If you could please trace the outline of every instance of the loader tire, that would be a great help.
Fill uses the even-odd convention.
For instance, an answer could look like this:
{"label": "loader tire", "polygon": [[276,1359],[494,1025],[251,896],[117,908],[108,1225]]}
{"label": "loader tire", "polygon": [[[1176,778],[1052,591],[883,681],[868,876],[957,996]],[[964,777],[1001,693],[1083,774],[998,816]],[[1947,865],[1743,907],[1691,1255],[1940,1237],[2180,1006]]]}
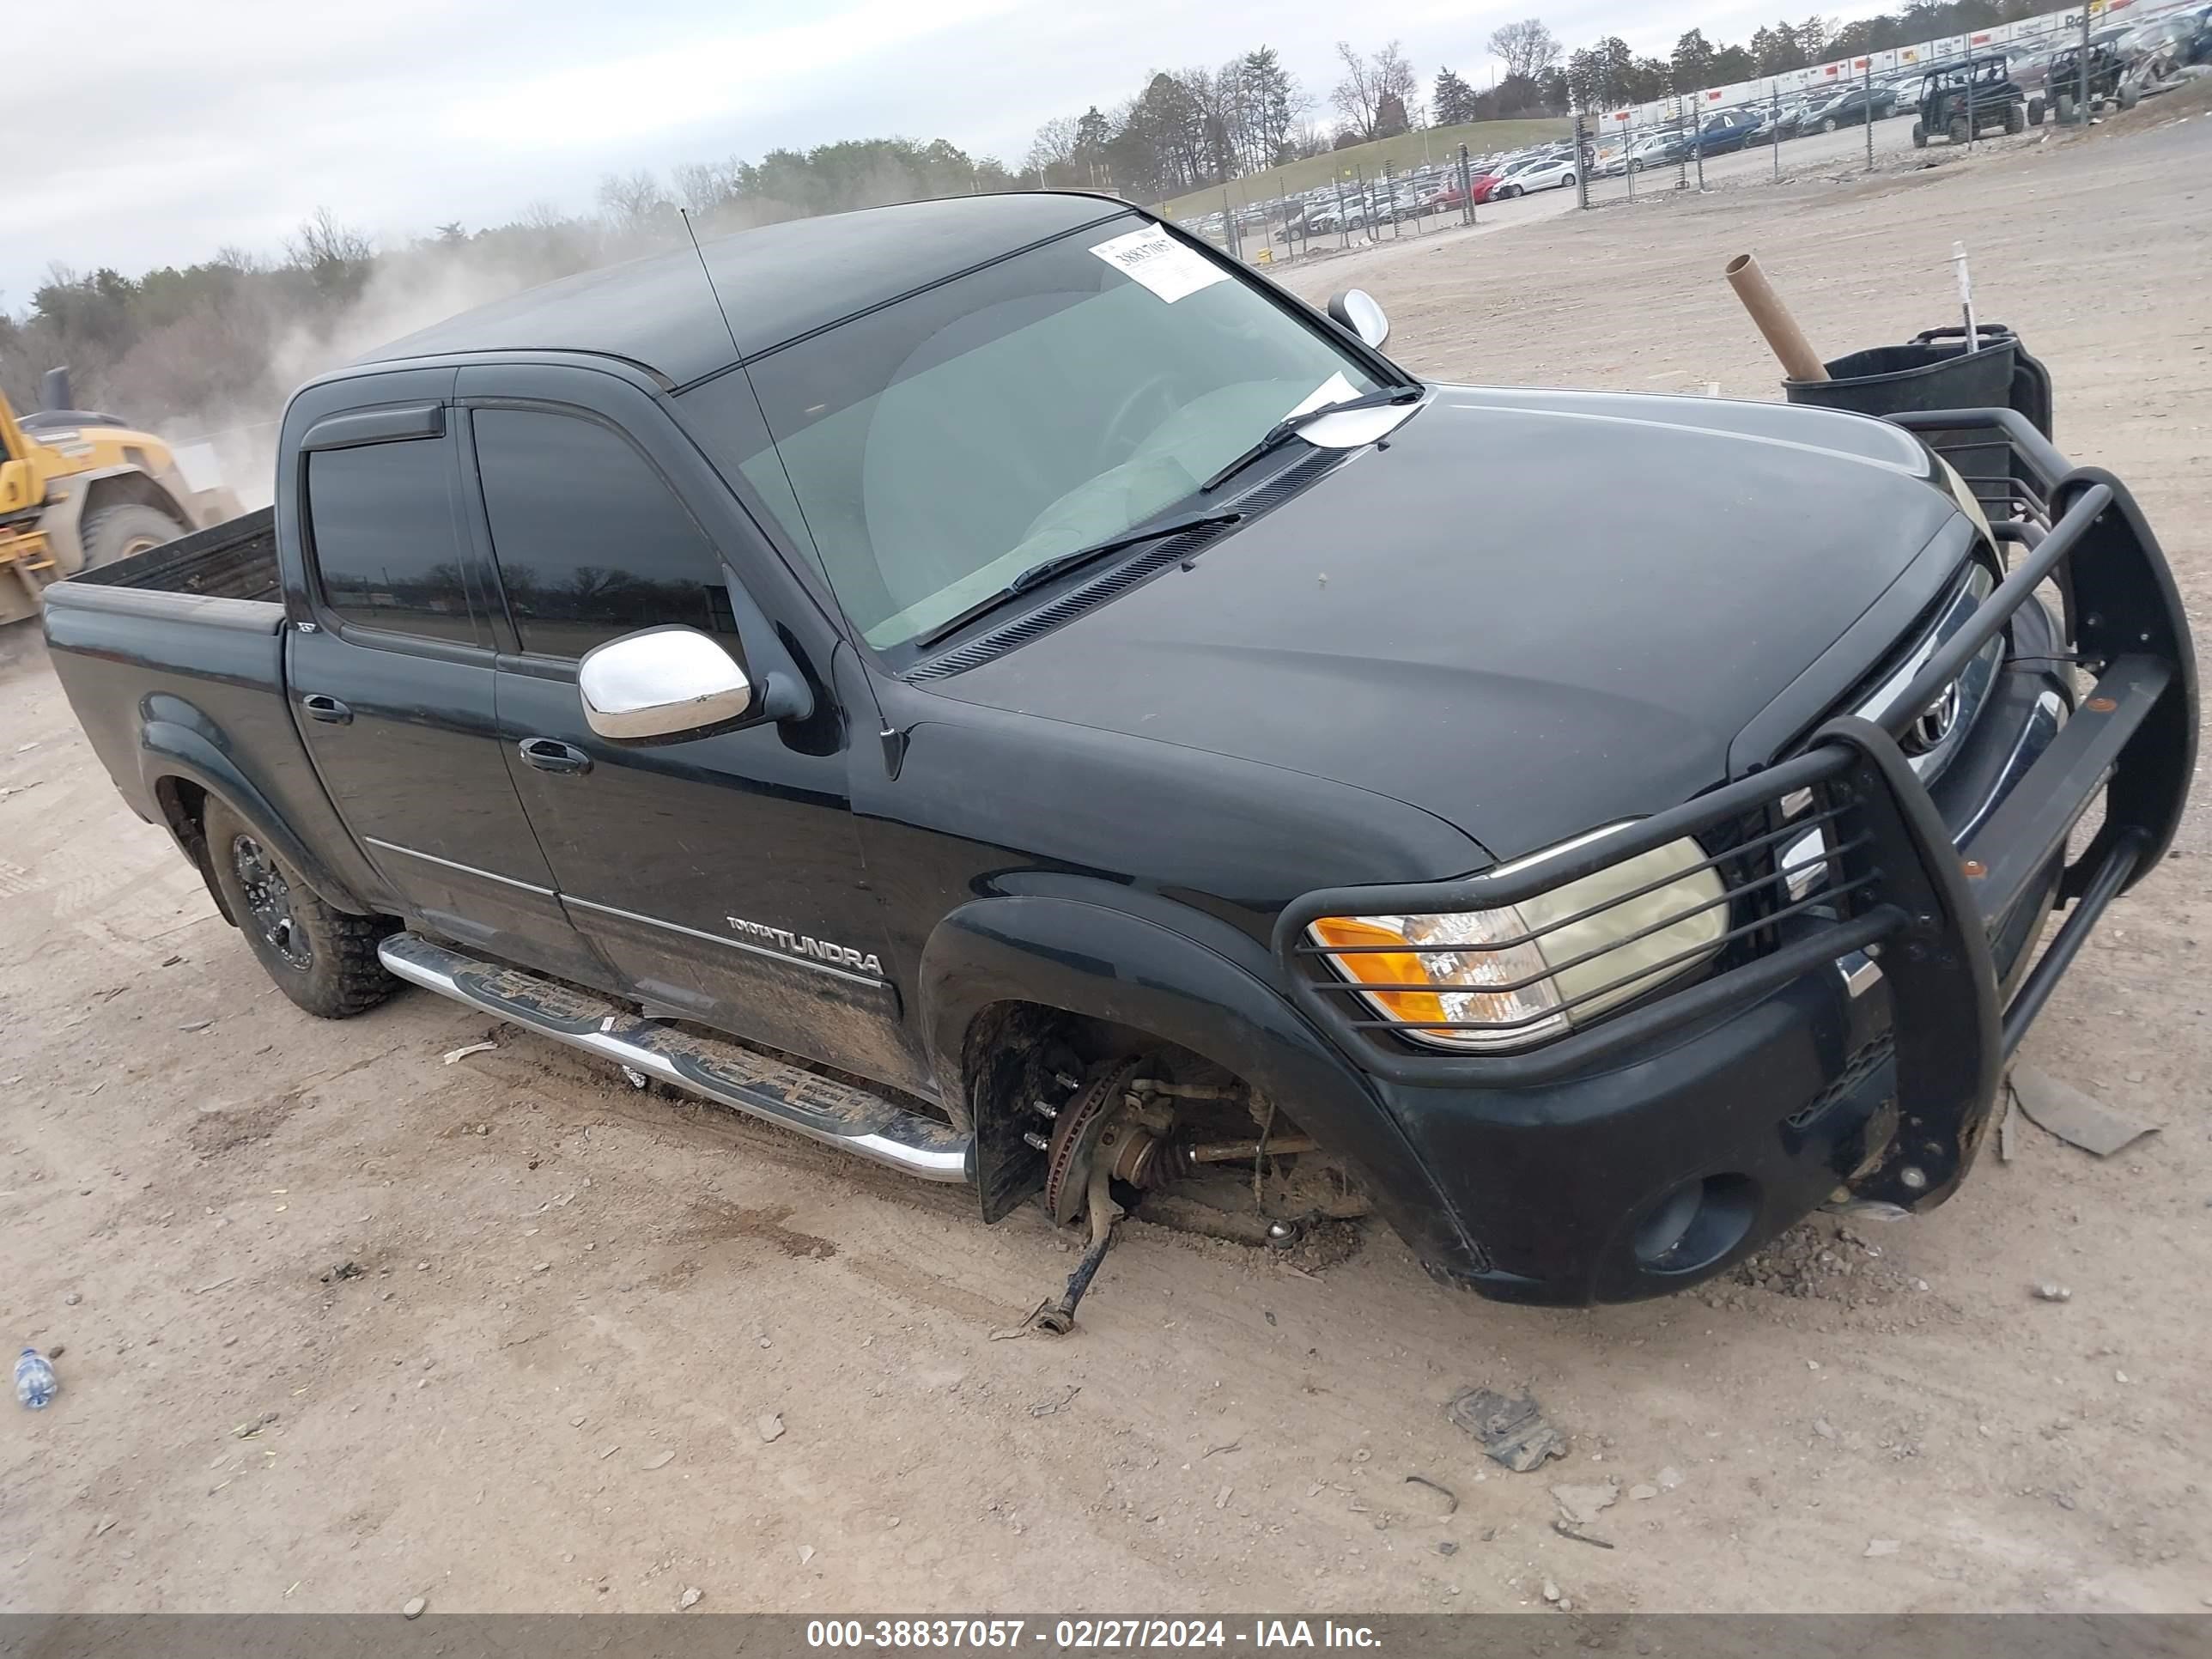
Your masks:
{"label": "loader tire", "polygon": [[86,568],[96,568],[165,544],[187,533],[186,527],[162,510],[138,503],[124,503],[95,510],[85,515],[80,531]]}
{"label": "loader tire", "polygon": [[378,959],[377,945],[397,925],[386,917],[358,915],[336,909],[317,896],[228,805],[210,797],[203,825],[209,864],[226,907],[256,957],[280,990],[302,1010],[323,1018],[343,1018],[365,1012],[386,1000],[400,983]]}
{"label": "loader tire", "polygon": [[1911,137],[1913,147],[1917,149],[1925,149],[1928,143],[1928,133],[1923,121],[1916,118],[1911,128]]}
{"label": "loader tire", "polygon": [[2004,131],[2008,135],[2018,135],[2025,131],[2027,125],[2025,113],[2021,106],[2014,105],[2008,107],[2004,120]]}

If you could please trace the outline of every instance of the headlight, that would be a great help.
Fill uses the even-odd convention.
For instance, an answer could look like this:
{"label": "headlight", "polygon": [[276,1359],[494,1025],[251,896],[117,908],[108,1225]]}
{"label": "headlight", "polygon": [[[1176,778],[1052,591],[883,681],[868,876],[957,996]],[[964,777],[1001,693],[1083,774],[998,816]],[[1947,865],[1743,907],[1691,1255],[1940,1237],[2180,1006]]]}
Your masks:
{"label": "headlight", "polygon": [[[1325,917],[1309,925],[1308,934],[1369,1006],[1417,1041],[1437,1046],[1497,1051],[1517,1049],[1557,1038],[1711,959],[1729,927],[1727,888],[1697,842],[1686,837],[1505,908],[1428,915]],[[1543,858],[1595,838],[1593,835],[1534,856]],[[1498,1029],[1437,1029],[1462,1022]],[[1526,866],[1533,858],[1500,867],[1499,874]]]}

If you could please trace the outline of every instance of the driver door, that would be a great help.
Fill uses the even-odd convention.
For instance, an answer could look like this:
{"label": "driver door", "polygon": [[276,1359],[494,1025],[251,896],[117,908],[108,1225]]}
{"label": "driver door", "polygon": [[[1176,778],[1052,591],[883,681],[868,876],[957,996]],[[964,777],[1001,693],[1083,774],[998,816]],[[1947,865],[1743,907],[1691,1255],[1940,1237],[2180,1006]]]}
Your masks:
{"label": "driver door", "polygon": [[902,1087],[923,1081],[902,1027],[879,906],[867,880],[849,801],[848,729],[829,684],[836,640],[811,606],[778,606],[776,633],[813,690],[811,714],[687,741],[634,744],[599,736],[586,720],[577,685],[578,659],[592,647],[648,627],[678,623],[710,635],[741,661],[769,623],[756,599],[774,556],[653,400],[603,374],[520,367],[464,370],[461,386],[480,520],[505,604],[495,706],[506,763],[570,917],[651,1012],[689,1019]]}

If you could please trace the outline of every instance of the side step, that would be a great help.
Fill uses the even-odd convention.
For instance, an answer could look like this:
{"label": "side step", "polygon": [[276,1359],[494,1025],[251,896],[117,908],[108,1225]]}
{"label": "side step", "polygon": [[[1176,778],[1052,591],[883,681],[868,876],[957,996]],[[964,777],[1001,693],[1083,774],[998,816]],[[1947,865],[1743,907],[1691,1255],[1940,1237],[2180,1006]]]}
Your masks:
{"label": "side step", "polygon": [[926,1180],[955,1182],[972,1180],[972,1136],[855,1087],[742,1048],[637,1015],[610,1000],[522,969],[506,967],[404,932],[385,939],[378,951],[385,967],[404,980],[710,1099]]}

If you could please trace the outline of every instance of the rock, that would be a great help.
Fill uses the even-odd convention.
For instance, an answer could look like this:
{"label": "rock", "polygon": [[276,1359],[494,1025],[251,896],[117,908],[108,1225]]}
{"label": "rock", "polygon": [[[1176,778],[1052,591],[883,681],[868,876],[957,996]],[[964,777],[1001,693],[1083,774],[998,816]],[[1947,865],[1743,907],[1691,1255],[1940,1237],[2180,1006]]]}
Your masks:
{"label": "rock", "polygon": [[2072,1293],[2070,1289],[2058,1283],[2046,1281],[2034,1286],[2034,1293],[2037,1297],[2050,1302],[2063,1303],[2069,1300]]}
{"label": "rock", "polygon": [[645,1460],[641,1466],[641,1471],[649,1472],[664,1468],[673,1460],[675,1454],[672,1450],[663,1450]]}
{"label": "rock", "polygon": [[1554,1582],[1547,1578],[1543,1583],[1541,1589],[1542,1597],[1546,1602],[1556,1604],[1562,1600],[1562,1592]]}
{"label": "rock", "polygon": [[408,1600],[403,1607],[403,1616],[409,1620],[418,1619],[427,1607],[426,1598],[417,1595]]}
{"label": "rock", "polygon": [[93,1535],[96,1537],[103,1535],[115,1526],[116,1522],[112,1517],[103,1517],[95,1526]]}
{"label": "rock", "polygon": [[551,1264],[548,1261],[541,1261],[534,1264],[532,1270],[534,1273],[542,1273],[549,1271]]}
{"label": "rock", "polygon": [[1578,1524],[1589,1524],[1604,1510],[1613,1506],[1619,1498],[1619,1488],[1617,1483],[1607,1481],[1602,1484],[1554,1485],[1548,1489],[1566,1519]]}
{"label": "rock", "polygon": [[1662,1468],[1655,1478],[1656,1483],[1662,1491],[1672,1491],[1682,1484],[1685,1477],[1679,1469],[1671,1465]]}
{"label": "rock", "polygon": [[1635,1501],[1644,1501],[1656,1498],[1659,1494],[1659,1488],[1654,1485],[1640,1483],[1628,1487],[1627,1495],[1630,1499]]}
{"label": "rock", "polygon": [[198,1032],[204,1031],[210,1028],[215,1022],[210,1018],[201,1018],[181,1023],[177,1029],[183,1032]]}
{"label": "rock", "polygon": [[781,1413],[763,1413],[757,1420],[757,1427],[763,1443],[772,1443],[781,1438],[786,1431]]}
{"label": "rock", "polygon": [[585,1415],[580,1414],[572,1417],[568,1419],[572,1427],[581,1427],[587,1419]]}
{"label": "rock", "polygon": [[1438,1555],[1449,1557],[1456,1554],[1460,1546],[1454,1540],[1441,1540],[1434,1547]]}
{"label": "rock", "polygon": [[1814,1432],[1823,1439],[1834,1440],[1837,1437],[1837,1432],[1833,1426],[1825,1419],[1816,1418],[1814,1421],[1812,1426]]}
{"label": "rock", "polygon": [[1865,1558],[1884,1557],[1896,1554],[1900,1547],[1899,1540],[1888,1539],[1875,1539],[1869,1540],[1863,1553]]}
{"label": "rock", "polygon": [[64,1298],[64,1305],[74,1306],[80,1304],[82,1299],[80,1293],[73,1291],[66,1294]]}
{"label": "rock", "polygon": [[702,1591],[696,1587],[686,1587],[679,1597],[678,1607],[678,1611],[687,1610],[695,1606],[702,1599]]}
{"label": "rock", "polygon": [[804,1566],[809,1564],[817,1552],[810,1546],[800,1546],[798,1551],[798,1556],[800,1565]]}

